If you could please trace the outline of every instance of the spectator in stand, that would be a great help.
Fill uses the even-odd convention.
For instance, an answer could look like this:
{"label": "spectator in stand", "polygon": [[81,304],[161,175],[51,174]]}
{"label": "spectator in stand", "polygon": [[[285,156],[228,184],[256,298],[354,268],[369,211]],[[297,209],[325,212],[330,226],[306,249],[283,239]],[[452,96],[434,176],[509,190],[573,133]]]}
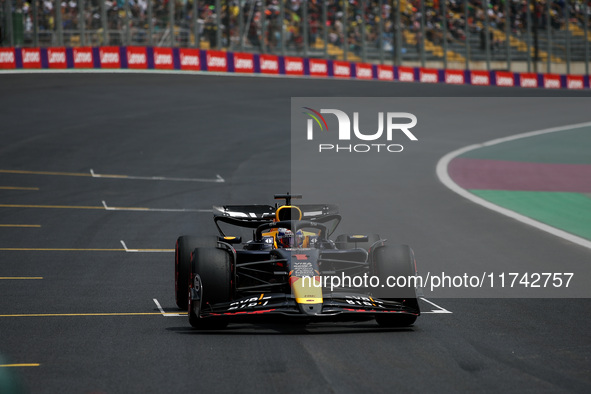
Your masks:
{"label": "spectator in stand", "polygon": [[[244,45],[261,51],[263,41],[270,52],[281,48],[281,31],[289,49],[301,53],[305,28],[308,35],[308,45],[312,50],[323,48],[324,32],[326,28],[329,44],[343,48],[344,44],[351,53],[360,54],[363,41],[370,48],[379,48],[379,28],[382,21],[382,47],[387,51],[393,51],[395,39],[395,8],[385,1],[371,0],[269,0],[254,1],[232,0],[222,1],[222,10],[216,10],[216,0],[129,0],[129,23],[132,42],[141,45],[147,42],[148,23],[152,22],[154,29],[154,42],[159,45],[169,42],[169,1],[174,1],[174,31],[176,43],[183,46],[189,45],[189,38],[193,33],[193,14],[197,11],[200,37],[212,47],[217,45],[217,12],[222,18],[222,46],[235,49],[245,36]],[[468,0],[467,19],[463,0],[424,0],[425,39],[436,45],[442,45],[444,39],[449,43],[465,43],[467,30],[475,37],[480,37],[481,45],[474,50],[484,50],[483,28],[487,13],[491,29],[491,50],[500,52],[505,44],[503,35],[507,26],[514,37],[524,41],[528,29],[526,0],[488,0],[489,7],[485,10],[483,0]],[[26,45],[31,44],[34,22],[38,25],[40,45],[50,45],[55,42],[56,24],[56,11],[61,13],[61,21],[66,45],[77,45],[75,39],[79,34],[82,18],[87,31],[88,42],[93,45],[107,44],[120,45],[125,29],[125,0],[85,0],[83,9],[78,9],[78,0],[61,0],[57,3],[50,0],[15,0],[15,7],[23,16]],[[585,19],[591,17],[591,0],[536,0],[536,6],[532,8],[530,29],[536,27],[543,31],[550,29],[552,34],[564,34],[568,6],[570,28],[582,30]],[[421,0],[402,0],[400,4],[401,26],[403,49],[412,42],[417,52],[421,49]],[[102,43],[102,7],[104,3],[106,10],[110,42]],[[153,21],[146,19],[149,3],[152,7]],[[325,25],[323,18],[323,1],[326,1],[327,19]],[[304,20],[303,1],[307,1],[308,18]],[[447,15],[441,16],[442,1],[446,2]],[[33,20],[33,4],[37,5],[37,21]],[[284,19],[280,20],[280,4],[284,5]],[[347,22],[347,32],[343,32],[343,16]],[[443,37],[443,26],[447,28],[448,35]],[[244,31],[239,31],[241,17]],[[348,2],[345,16],[344,1]],[[549,1],[550,15],[545,1]],[[506,4],[509,8],[509,19],[507,15]],[[570,37],[581,37],[570,33]],[[587,6],[585,15],[584,1]]]}

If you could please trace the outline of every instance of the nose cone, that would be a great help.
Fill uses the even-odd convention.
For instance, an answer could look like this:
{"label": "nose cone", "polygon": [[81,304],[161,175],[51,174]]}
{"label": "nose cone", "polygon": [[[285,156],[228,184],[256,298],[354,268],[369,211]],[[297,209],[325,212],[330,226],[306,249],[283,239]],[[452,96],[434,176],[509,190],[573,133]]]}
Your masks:
{"label": "nose cone", "polygon": [[318,303],[316,304],[299,304],[299,308],[304,314],[313,316],[314,315],[320,314],[322,310],[322,303]]}

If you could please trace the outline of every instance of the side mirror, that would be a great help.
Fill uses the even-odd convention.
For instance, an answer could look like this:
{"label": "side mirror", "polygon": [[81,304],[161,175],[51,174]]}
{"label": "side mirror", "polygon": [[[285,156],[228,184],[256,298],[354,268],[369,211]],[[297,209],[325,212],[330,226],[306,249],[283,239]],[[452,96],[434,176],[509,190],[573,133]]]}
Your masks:
{"label": "side mirror", "polygon": [[347,236],[347,242],[352,243],[364,242],[368,242],[368,236],[364,235],[351,235]]}
{"label": "side mirror", "polygon": [[242,242],[241,237],[231,236],[220,237],[222,236],[218,237],[218,241],[223,242],[230,244],[238,244]]}

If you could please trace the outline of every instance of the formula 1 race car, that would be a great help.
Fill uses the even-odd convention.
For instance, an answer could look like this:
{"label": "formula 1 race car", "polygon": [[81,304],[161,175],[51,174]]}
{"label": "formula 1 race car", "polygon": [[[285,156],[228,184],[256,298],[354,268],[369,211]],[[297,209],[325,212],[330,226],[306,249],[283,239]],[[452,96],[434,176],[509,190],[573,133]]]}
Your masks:
{"label": "formula 1 race car", "polygon": [[[179,308],[188,310],[189,322],[193,327],[203,329],[216,329],[225,327],[229,322],[282,317],[306,323],[320,321],[361,321],[375,319],[381,327],[402,327],[412,325],[420,314],[416,289],[409,278],[417,275],[413,251],[408,245],[389,245],[376,234],[364,235],[340,235],[334,240],[329,239],[341,220],[337,207],[329,204],[291,206],[291,200],[302,196],[288,193],[274,196],[285,201],[285,205],[236,205],[214,206],[214,221],[220,236],[207,238],[184,235],[177,239],[175,251],[175,298]],[[221,228],[220,223],[253,230],[253,239],[243,243],[241,237],[228,235]],[[395,282],[391,281],[400,277],[406,280]]]}

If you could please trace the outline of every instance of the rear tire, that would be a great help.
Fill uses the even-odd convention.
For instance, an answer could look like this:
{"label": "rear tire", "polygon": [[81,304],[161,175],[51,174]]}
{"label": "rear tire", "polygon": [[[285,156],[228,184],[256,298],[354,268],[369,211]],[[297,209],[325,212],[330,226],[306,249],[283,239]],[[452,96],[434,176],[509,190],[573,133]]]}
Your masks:
{"label": "rear tire", "polygon": [[[199,275],[201,282],[202,292],[201,309],[218,303],[228,302],[231,300],[232,286],[232,273],[231,256],[227,251],[215,248],[196,248],[193,253],[192,266],[193,276]],[[226,318],[200,318],[188,299],[189,309],[189,322],[194,328],[203,329],[219,329],[224,328],[228,323]]]}
{"label": "rear tire", "polygon": [[187,297],[189,285],[189,278],[191,270],[191,256],[196,247],[215,247],[216,243],[215,237],[180,236],[177,240],[175,248],[175,300],[177,305],[180,309],[187,310]]}
{"label": "rear tire", "polygon": [[[385,283],[387,277],[393,276],[397,278],[401,276],[407,278],[416,275],[414,255],[411,248],[407,245],[386,245],[375,250],[373,254],[373,268],[374,274],[380,278],[380,283]],[[384,294],[378,294],[379,298],[386,300],[400,302],[407,307],[415,309],[417,313],[420,313],[415,287],[409,285],[405,287],[389,288],[384,288]],[[418,316],[398,313],[384,313],[376,315],[376,320],[379,325],[386,327],[406,327],[412,325],[416,320]]]}

